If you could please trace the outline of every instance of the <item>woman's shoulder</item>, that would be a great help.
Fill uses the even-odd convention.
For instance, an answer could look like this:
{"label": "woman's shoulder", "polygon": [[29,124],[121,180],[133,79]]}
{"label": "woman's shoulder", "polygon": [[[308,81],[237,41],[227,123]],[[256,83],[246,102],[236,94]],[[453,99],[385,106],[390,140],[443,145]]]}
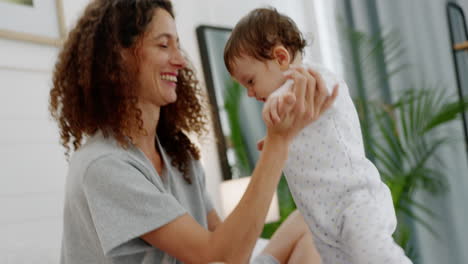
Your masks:
{"label": "woman's shoulder", "polygon": [[85,143],[76,151],[72,155],[70,162],[74,162],[83,160],[87,160],[90,162],[105,156],[117,156],[121,155],[122,150],[116,141],[111,137],[105,137],[102,133],[98,132],[97,133],[86,139]]}
{"label": "woman's shoulder", "polygon": [[144,160],[139,152],[138,152],[133,145],[123,146],[111,136],[105,136],[99,132],[88,138],[84,144],[71,156],[70,163],[70,168],[83,168],[85,169],[91,166],[98,167],[107,163],[113,163],[128,164],[128,166],[144,167]]}

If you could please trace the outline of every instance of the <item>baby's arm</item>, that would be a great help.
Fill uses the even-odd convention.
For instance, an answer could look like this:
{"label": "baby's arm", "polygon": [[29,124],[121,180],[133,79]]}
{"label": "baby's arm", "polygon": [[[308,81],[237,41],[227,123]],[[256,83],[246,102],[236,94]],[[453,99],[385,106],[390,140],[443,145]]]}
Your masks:
{"label": "baby's arm", "polygon": [[[263,117],[266,123],[274,124],[278,122],[287,114],[290,109],[290,106],[297,100],[303,99],[301,98],[297,98],[293,89],[294,82],[292,80],[288,79],[283,85],[272,93],[268,98],[263,109]],[[338,88],[339,84],[335,83],[332,90],[326,87],[327,84],[319,72],[310,67],[307,71],[311,74],[315,80],[316,89],[320,91],[321,96],[314,96],[315,91],[311,94],[314,98],[314,108],[311,110],[316,118],[320,117],[321,111],[314,112],[314,109],[327,109],[329,108],[334,100],[326,100],[331,90],[331,98],[336,98],[338,95]],[[331,104],[326,107],[321,107],[326,101]],[[305,97],[303,100],[307,100]]]}
{"label": "baby's arm", "polygon": [[266,123],[274,124],[280,121],[285,115],[290,106],[295,103],[295,96],[292,90],[293,84],[294,84],[293,80],[287,80],[283,85],[272,93],[268,98],[264,106],[263,111],[263,117]]}
{"label": "baby's arm", "polygon": [[[283,85],[272,93],[269,97],[263,108],[262,116],[266,124],[270,126],[277,123],[284,118],[288,117],[290,111],[294,111],[293,107],[297,100],[301,101],[301,97],[297,98],[296,93],[299,92],[294,90],[294,82],[292,79],[288,79]],[[312,75],[315,80],[314,86],[316,90],[309,94],[309,99],[303,94],[303,100],[314,100],[313,109],[303,109],[306,111],[312,111],[313,116],[313,120],[317,120],[325,110],[331,107],[338,95],[338,91],[339,83],[335,84],[330,96],[325,86],[325,83],[319,72],[313,70],[310,68],[306,70]],[[263,146],[263,140],[260,140],[257,144],[257,148],[261,151]]]}

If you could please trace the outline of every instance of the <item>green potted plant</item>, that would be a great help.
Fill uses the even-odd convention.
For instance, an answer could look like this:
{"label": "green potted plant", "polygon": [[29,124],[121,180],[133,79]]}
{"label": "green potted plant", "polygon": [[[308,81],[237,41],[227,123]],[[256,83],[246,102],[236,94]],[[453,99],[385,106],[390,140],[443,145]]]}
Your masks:
{"label": "green potted plant", "polygon": [[[448,190],[443,161],[438,158],[437,151],[443,146],[458,141],[447,135],[436,135],[435,130],[460,117],[468,106],[468,100],[459,100],[446,94],[444,87],[432,88],[423,85],[419,87],[409,85],[410,88],[400,90],[396,94],[396,99],[391,102],[387,102],[380,98],[370,97],[364,92],[370,83],[375,86],[378,82],[374,68],[376,56],[383,58],[386,65],[395,65],[395,60],[404,54],[399,46],[398,38],[391,34],[381,37],[373,37],[358,31],[349,30],[344,33],[355,50],[358,56],[348,68],[353,70],[355,76],[358,95],[354,100],[360,118],[363,137],[367,156],[374,162],[383,180],[387,184],[391,191],[398,222],[397,230],[394,235],[396,242],[404,248],[408,256],[415,260],[417,253],[411,245],[411,221],[415,221],[423,225],[429,231],[437,237],[437,230],[433,229],[429,221],[429,217],[436,217],[434,213],[427,205],[417,202],[414,198],[414,193],[421,190],[438,196]],[[394,69],[380,76],[383,80],[388,80],[404,69],[408,69],[409,65],[397,65]]]}

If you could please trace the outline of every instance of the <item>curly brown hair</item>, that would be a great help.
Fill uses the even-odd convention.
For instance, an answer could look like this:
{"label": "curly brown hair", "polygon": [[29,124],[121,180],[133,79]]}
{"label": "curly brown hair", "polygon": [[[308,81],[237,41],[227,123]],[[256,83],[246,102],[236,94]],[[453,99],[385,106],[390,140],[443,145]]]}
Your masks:
{"label": "curly brown hair", "polygon": [[281,44],[292,54],[293,61],[297,52],[302,53],[307,44],[305,39],[293,20],[287,16],[280,13],[274,8],[258,8],[251,11],[236,24],[225,46],[224,53],[224,59],[226,67],[231,74],[233,65],[235,59],[244,55],[250,56],[261,61],[272,60],[272,51],[275,46]]}
{"label": "curly brown hair", "polygon": [[[122,49],[137,49],[148,25],[152,20],[155,9],[161,8],[169,12],[174,17],[172,5],[169,0],[94,0],[88,6],[65,42],[58,58],[53,75],[53,87],[50,92],[50,102],[49,109],[53,118],[57,121],[60,131],[61,143],[65,148],[65,156],[69,156],[71,150],[75,151],[80,148],[85,139],[100,131],[107,137],[111,134],[124,148],[128,147],[128,141],[133,133],[145,133],[143,126],[142,111],[137,107],[136,80],[139,69],[130,67],[123,60],[121,53]],[[160,142],[172,160],[172,164],[180,170],[187,182],[191,182],[188,172],[188,163],[191,157],[197,160],[200,158],[200,151],[190,140],[187,135],[194,133],[201,137],[206,131],[207,118],[204,109],[205,97],[194,72],[189,65],[179,71],[177,92],[178,98],[176,102],[162,107],[157,132]]]}

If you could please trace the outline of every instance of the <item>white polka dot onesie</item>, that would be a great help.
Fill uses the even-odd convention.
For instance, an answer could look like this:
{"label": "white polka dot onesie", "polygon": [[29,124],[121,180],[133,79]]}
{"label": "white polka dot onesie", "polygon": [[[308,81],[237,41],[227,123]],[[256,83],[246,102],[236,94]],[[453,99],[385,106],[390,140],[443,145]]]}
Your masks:
{"label": "white polka dot onesie", "polygon": [[[393,240],[392,235],[396,227],[396,219],[391,194],[388,188],[381,180],[377,169],[365,156],[359,120],[347,86],[344,82],[339,81],[339,94],[332,107],[328,110],[316,121],[304,129],[293,141],[290,147],[288,160],[284,170],[288,184],[298,208],[303,215],[314,236],[315,245],[321,256],[323,264],[378,264],[383,263],[402,264],[411,263],[402,250]],[[330,92],[338,80],[334,75],[322,67],[317,65],[310,66],[320,72],[327,88]]]}

